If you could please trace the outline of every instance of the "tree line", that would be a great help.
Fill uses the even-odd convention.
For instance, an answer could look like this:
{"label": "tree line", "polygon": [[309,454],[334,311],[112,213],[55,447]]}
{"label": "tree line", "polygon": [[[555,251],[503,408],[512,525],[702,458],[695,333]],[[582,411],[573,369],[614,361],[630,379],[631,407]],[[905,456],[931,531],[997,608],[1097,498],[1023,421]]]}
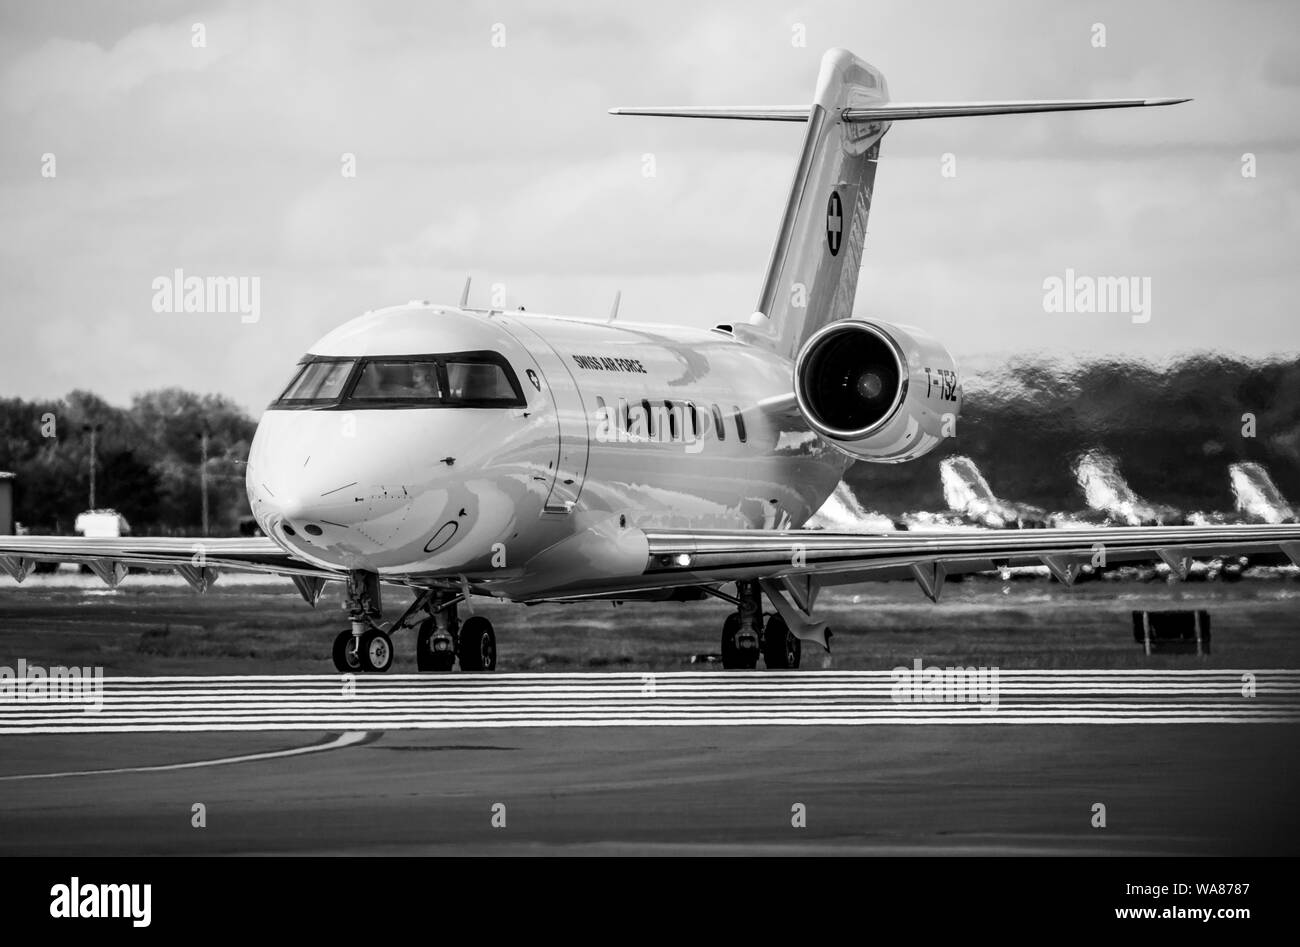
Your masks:
{"label": "tree line", "polygon": [[[856,464],[846,478],[866,507],[890,514],[944,508],[938,463],[950,453],[972,457],[999,496],[1068,513],[1084,506],[1072,465],[1087,450],[1112,452],[1132,488],[1143,497],[1187,510],[1229,510],[1233,504],[1226,467],[1237,460],[1263,462],[1288,500],[1300,502],[1300,362],[1293,358],[1251,361],[1202,355],[1161,365],[1135,360],[1074,361],[1021,358],[963,380],[963,408],[956,435],[920,461],[899,465]],[[137,534],[197,535],[201,524],[200,464],[203,432],[207,431],[210,534],[234,535],[248,512],[243,473],[256,422],[229,398],[171,388],[135,395],[128,407],[114,407],[90,392],[76,391],[57,401],[0,400],[0,470],[15,472],[15,519],[34,532],[70,533],[75,516],[88,507],[91,428],[95,428],[96,505],[121,511]]]}
{"label": "tree line", "polygon": [[14,519],[34,533],[71,534],[76,516],[89,507],[92,434],[95,460],[95,506],[120,511],[136,535],[198,535],[202,522],[201,459],[206,431],[209,522],[211,535],[235,535],[248,510],[244,487],[244,466],[257,422],[227,397],[169,388],[135,395],[128,407],[113,406],[91,392],[77,390],[58,400],[0,399],[0,469],[14,473]]}

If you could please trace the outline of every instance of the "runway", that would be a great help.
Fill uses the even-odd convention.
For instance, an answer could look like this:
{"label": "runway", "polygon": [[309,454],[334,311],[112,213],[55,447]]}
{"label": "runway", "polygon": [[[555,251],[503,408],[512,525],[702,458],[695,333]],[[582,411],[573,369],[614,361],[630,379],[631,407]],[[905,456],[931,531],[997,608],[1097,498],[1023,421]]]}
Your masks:
{"label": "runway", "polygon": [[[853,853],[858,854],[1294,854],[1300,851],[1300,817],[1295,810],[1300,672],[1275,670],[1001,671],[962,702],[898,700],[926,681],[885,672],[701,672],[682,673],[106,678],[99,710],[9,698],[0,703],[0,853],[85,855],[242,853],[357,854]],[[193,806],[206,806],[207,827],[192,827]],[[807,808],[807,828],[791,825],[795,805]],[[1098,802],[1108,810],[1105,830],[1092,824]],[[509,813],[505,827],[492,823],[499,806]]]}
{"label": "runway", "polygon": [[1122,671],[970,669],[971,675],[907,668],[907,672],[731,672],[360,676],[316,675],[196,677],[112,677],[82,693],[55,695],[31,683],[0,693],[0,735],[273,731],[361,731],[609,727],[863,726],[867,725],[942,726],[1289,723],[1300,720],[1300,670],[1194,670]]}

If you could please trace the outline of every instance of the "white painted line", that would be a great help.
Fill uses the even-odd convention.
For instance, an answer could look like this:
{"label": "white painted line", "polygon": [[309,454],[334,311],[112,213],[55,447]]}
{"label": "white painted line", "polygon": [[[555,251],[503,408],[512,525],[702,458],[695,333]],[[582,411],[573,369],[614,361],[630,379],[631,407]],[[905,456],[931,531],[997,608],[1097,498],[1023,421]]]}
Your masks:
{"label": "white painted line", "polygon": [[262,753],[182,763],[69,772],[0,776],[0,781],[33,780],[69,777],[169,771],[199,768],[302,755],[343,748],[362,742],[368,734],[364,731],[345,732],[334,740],[322,744]]}

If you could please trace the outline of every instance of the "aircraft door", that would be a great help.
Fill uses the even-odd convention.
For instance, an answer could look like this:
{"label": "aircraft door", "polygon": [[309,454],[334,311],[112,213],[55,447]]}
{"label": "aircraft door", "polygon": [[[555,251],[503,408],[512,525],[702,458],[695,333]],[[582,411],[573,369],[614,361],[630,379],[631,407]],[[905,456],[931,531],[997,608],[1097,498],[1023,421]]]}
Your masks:
{"label": "aircraft door", "polygon": [[538,386],[550,396],[557,417],[558,451],[550,472],[549,492],[544,505],[544,512],[564,514],[572,511],[582,491],[588,460],[589,438],[588,415],[575,379],[565,362],[549,343],[522,320],[506,315],[492,317],[507,329],[531,355],[539,368],[537,381],[533,382],[532,371],[521,382]]}

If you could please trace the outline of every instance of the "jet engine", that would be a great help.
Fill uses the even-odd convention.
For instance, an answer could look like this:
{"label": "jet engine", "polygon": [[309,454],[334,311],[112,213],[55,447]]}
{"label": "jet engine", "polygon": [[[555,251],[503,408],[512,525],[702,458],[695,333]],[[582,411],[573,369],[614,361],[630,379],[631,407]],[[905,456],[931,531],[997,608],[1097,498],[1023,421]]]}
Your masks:
{"label": "jet engine", "polygon": [[862,320],[840,320],[822,327],[805,342],[795,359],[794,386],[798,408],[809,425],[830,444],[857,460],[879,463],[899,463],[920,457],[937,446],[942,438],[955,435],[961,400],[961,387],[955,362],[945,347],[918,329]]}

